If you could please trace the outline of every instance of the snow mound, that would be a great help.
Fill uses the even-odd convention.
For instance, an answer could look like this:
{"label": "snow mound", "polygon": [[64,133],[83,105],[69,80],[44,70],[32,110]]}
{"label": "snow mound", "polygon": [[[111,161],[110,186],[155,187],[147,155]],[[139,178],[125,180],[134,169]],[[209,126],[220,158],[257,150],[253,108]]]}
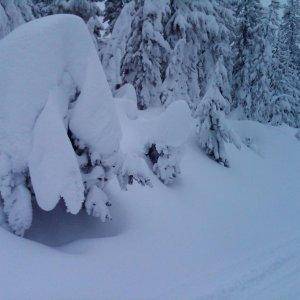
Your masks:
{"label": "snow mound", "polygon": [[[33,21],[19,27],[0,42],[0,88],[1,92],[0,111],[0,160],[7,167],[0,181],[0,191],[5,203],[16,187],[21,184],[34,194],[41,209],[52,210],[60,199],[64,199],[68,211],[76,215],[81,208],[84,196],[88,191],[81,173],[88,173],[103,160],[118,153],[121,136],[120,124],[115,110],[111,93],[91,37],[85,24],[80,18],[70,15],[57,15]],[[79,163],[86,160],[86,165]]]}
{"label": "snow mound", "polygon": [[137,97],[135,89],[132,84],[125,84],[115,91],[115,97],[118,98],[123,98],[130,99],[136,103],[137,101]]}
{"label": "snow mound", "polygon": [[180,100],[172,103],[167,107],[166,111],[160,114],[157,118],[153,118],[145,127],[144,129],[148,131],[148,134],[144,133],[146,137],[150,137],[150,141],[159,144],[166,145],[174,147],[178,147],[182,145],[187,139],[192,129],[192,124],[190,112],[188,105],[185,101]]}

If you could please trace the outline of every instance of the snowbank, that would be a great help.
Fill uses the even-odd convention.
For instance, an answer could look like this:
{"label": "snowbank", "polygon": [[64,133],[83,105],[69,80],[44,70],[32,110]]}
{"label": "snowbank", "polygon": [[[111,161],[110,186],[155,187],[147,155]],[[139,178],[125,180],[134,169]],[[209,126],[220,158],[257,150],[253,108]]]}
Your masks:
{"label": "snowbank", "polygon": [[[80,18],[70,15],[57,15],[30,22],[20,27],[0,41],[0,88],[1,92],[0,111],[0,159],[10,166],[0,180],[1,194],[5,203],[18,185],[26,186],[29,190],[33,188],[38,204],[45,210],[52,210],[62,197],[69,212],[76,214],[80,209],[84,200],[84,184],[82,177],[82,170],[89,171],[106,159],[118,152],[121,133],[119,122],[115,110],[111,93],[91,37],[85,24]],[[27,181],[30,173],[32,187]]]}
{"label": "snowbank", "polygon": [[[232,167],[227,169],[214,162],[199,150],[194,136],[187,142],[185,155],[181,163],[182,179],[170,188],[164,186],[151,174],[151,180],[154,184],[153,189],[145,189],[139,186],[132,186],[126,193],[119,190],[115,182],[111,181],[108,187],[114,203],[111,210],[112,223],[93,226],[85,220],[85,214],[74,217],[70,214],[58,220],[55,212],[48,213],[31,227],[29,236],[37,241],[60,247],[51,248],[25,239],[19,239],[0,228],[0,299],[165,299],[299,299],[300,261],[299,217],[300,205],[299,197],[300,191],[299,178],[300,162],[299,157],[300,143],[294,136],[296,130],[286,127],[272,127],[248,121],[231,123],[241,137],[252,137],[265,157],[258,155],[249,148],[243,146],[240,152],[229,143],[227,151]],[[152,119],[152,111],[140,112],[137,121],[122,119],[123,138],[122,143],[123,150],[128,153],[140,145],[138,138],[140,128],[137,122],[144,118]],[[113,226],[120,228],[117,232],[110,232]]]}

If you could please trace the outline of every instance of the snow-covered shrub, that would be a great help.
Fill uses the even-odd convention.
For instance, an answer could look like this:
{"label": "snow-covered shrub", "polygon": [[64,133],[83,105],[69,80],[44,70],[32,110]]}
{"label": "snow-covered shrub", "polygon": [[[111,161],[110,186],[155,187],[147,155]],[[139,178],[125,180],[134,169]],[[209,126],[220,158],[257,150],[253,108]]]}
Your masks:
{"label": "snow-covered shrub", "polygon": [[123,159],[121,161],[123,162],[119,165],[119,169],[117,171],[117,177],[121,188],[125,190],[127,189],[127,185],[132,184],[134,180],[135,181],[144,186],[147,186],[152,187],[152,186],[148,173],[147,167],[144,160],[136,155],[124,155]]}
{"label": "snow-covered shrub", "polygon": [[207,155],[219,163],[227,167],[230,165],[225,150],[225,142],[233,143],[236,147],[240,148],[239,143],[233,131],[229,127],[226,121],[225,113],[228,113],[229,109],[229,103],[222,95],[219,88],[216,83],[212,82],[200,104],[198,105],[196,113],[197,119],[197,132],[199,145]]}
{"label": "snow-covered shrub", "polygon": [[145,146],[145,154],[151,162],[153,171],[164,184],[171,184],[179,176],[181,172],[180,168],[180,164],[181,156],[182,152],[180,147],[173,147],[166,145],[162,145],[155,143],[151,143]]}
{"label": "snow-covered shrub", "polygon": [[112,97],[92,40],[85,24],[80,18],[74,16],[58,15],[37,20],[21,26],[2,40],[0,47],[0,94],[0,190],[4,213],[11,230],[22,236],[31,223],[32,215],[31,203],[34,199],[42,209],[48,211],[52,210],[60,200],[64,201],[68,212],[76,214],[84,207],[88,214],[99,217],[104,221],[110,218],[108,207],[109,203],[105,190],[106,183],[115,174],[123,162],[119,158],[119,144],[121,132]]}
{"label": "snow-covered shrub", "polygon": [[300,142],[300,130],[298,130],[298,131],[295,135],[295,136]]}
{"label": "snow-covered shrub", "polygon": [[190,111],[185,101],[176,101],[171,103],[163,113],[158,117],[148,122],[144,129],[148,133],[145,133],[145,139],[149,139],[145,143],[144,152],[150,163],[153,171],[163,183],[168,184],[173,182],[177,178],[180,173],[180,163],[183,152],[183,145],[189,136],[191,129],[191,122]]}

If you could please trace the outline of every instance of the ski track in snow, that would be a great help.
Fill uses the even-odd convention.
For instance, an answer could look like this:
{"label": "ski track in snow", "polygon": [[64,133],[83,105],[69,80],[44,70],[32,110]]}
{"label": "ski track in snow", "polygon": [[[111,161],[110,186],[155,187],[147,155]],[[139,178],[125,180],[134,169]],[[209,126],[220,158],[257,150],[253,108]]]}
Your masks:
{"label": "ski track in snow", "polygon": [[[283,243],[276,246],[259,254],[242,261],[225,270],[221,277],[226,277],[228,282],[211,294],[201,297],[202,300],[217,299],[265,299],[264,292],[278,286],[282,281],[292,279],[294,275],[299,278],[300,272],[300,237],[288,240]],[[298,298],[300,294],[296,291]]]}

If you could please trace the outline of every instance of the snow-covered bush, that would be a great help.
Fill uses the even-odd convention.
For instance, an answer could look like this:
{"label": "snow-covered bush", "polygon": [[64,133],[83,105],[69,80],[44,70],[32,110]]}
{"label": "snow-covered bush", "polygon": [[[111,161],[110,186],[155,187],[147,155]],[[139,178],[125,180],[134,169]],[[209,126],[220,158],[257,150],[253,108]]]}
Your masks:
{"label": "snow-covered bush", "polygon": [[127,185],[132,184],[134,180],[143,186],[147,186],[152,187],[152,186],[148,173],[147,167],[144,160],[136,155],[124,155],[124,156],[118,170],[117,171],[117,177],[121,188],[125,190],[127,189]]}
{"label": "snow-covered bush", "polygon": [[178,176],[181,173],[180,168],[180,162],[182,157],[184,145],[185,142],[189,136],[191,129],[191,123],[190,112],[187,104],[183,101],[176,101],[171,103],[163,113],[154,120],[151,120],[144,130],[148,131],[146,135],[148,140],[145,143],[144,153],[148,159],[153,171],[163,183],[168,184],[172,183]]}
{"label": "snow-covered bush", "polygon": [[150,144],[146,145],[145,150],[145,154],[151,162],[153,171],[163,183],[167,185],[172,183],[179,176],[181,172],[180,167],[180,163],[182,151],[179,147],[173,147],[166,145],[162,145],[155,143]]}
{"label": "snow-covered bush", "polygon": [[298,130],[298,131],[295,135],[295,136],[300,142],[300,130]]}
{"label": "snow-covered bush", "polygon": [[[76,214],[84,207],[88,214],[99,217],[104,221],[110,217],[107,205],[109,205],[105,187],[109,179],[118,172],[123,164],[119,151],[119,143],[121,136],[120,126],[114,107],[113,100],[92,39],[84,22],[76,16],[58,15],[30,22],[20,27],[3,39],[0,46],[0,91],[0,193],[6,219],[12,231],[21,236],[30,227],[32,216],[32,200],[35,200],[42,209],[48,211],[52,210],[60,200],[64,201],[68,212]],[[136,174],[127,168],[127,173],[129,177]]]}

